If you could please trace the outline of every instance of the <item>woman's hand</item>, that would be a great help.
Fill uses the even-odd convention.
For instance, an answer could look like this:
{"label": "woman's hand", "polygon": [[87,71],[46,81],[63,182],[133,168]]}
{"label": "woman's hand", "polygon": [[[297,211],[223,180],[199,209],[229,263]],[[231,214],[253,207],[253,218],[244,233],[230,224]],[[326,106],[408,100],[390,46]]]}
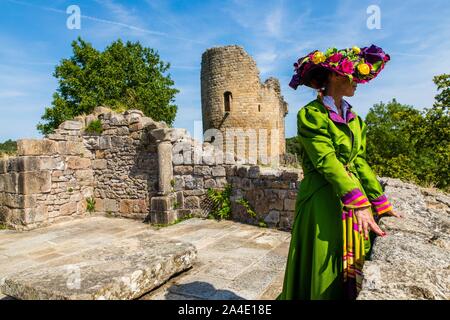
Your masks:
{"label": "woman's hand", "polygon": [[365,239],[367,240],[369,235],[369,228],[378,235],[381,236],[385,236],[386,234],[376,223],[373,217],[372,213],[370,209],[370,208],[365,207],[367,208],[354,209],[355,215],[357,219],[358,223],[358,229],[360,232],[364,232]]}
{"label": "woman's hand", "polygon": [[383,215],[392,216],[399,218],[403,218],[403,215],[400,213],[395,212],[394,210],[390,210],[390,211],[384,213]]}

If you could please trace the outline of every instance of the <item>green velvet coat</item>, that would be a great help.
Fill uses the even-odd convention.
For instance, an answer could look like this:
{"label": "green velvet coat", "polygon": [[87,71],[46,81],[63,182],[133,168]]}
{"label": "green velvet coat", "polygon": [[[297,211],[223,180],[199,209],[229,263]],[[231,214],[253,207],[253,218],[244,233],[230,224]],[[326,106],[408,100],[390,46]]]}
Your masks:
{"label": "green velvet coat", "polygon": [[388,212],[391,208],[375,175],[365,159],[366,135],[366,123],[349,108],[347,115],[347,122],[338,114],[324,104],[320,97],[309,103],[298,112],[298,134],[302,149],[301,157],[304,177],[299,186],[289,251],[282,292],[276,299],[332,299],[355,298],[361,283],[361,271],[365,256],[370,248],[370,240],[364,240],[358,229],[353,209],[361,207],[372,207],[374,214]]}

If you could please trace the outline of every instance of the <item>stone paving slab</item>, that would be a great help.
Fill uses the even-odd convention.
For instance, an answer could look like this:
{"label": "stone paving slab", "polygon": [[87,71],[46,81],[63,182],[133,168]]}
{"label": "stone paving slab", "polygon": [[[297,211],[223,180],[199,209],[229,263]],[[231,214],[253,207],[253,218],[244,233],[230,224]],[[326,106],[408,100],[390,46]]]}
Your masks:
{"label": "stone paving slab", "polygon": [[[214,228],[223,223],[223,229],[230,227],[219,237],[215,237],[208,245],[198,249],[198,258],[191,269],[172,279],[159,288],[142,297],[143,300],[243,300],[247,299],[260,300],[273,300],[278,296],[282,289],[291,233],[282,231],[257,227],[236,222],[225,221],[215,222],[202,225],[202,228]],[[183,234],[174,234],[172,239],[183,239]]]}
{"label": "stone paving slab", "polygon": [[[68,271],[61,268],[64,262],[70,264],[85,262],[87,268],[108,267],[106,260],[115,266],[121,266],[124,259],[111,257],[100,260],[95,253],[104,252],[112,242],[123,243],[124,255],[129,251],[131,255],[134,250],[125,250],[140,234],[147,233],[149,237],[162,237],[168,241],[190,243],[197,248],[197,257],[190,268],[173,276],[161,285],[139,298],[145,300],[256,299],[273,300],[281,290],[291,233],[226,220],[218,221],[208,219],[194,218],[186,220],[171,226],[159,228],[134,220],[96,216],[71,221],[62,222],[49,227],[26,232],[12,232],[8,230],[0,230],[0,280],[15,273],[22,272],[23,278],[30,282],[36,279],[45,279],[36,271],[57,272],[61,275]],[[62,279],[59,286],[64,286]],[[149,260],[142,259],[150,265]],[[252,280],[248,283],[247,278]]]}

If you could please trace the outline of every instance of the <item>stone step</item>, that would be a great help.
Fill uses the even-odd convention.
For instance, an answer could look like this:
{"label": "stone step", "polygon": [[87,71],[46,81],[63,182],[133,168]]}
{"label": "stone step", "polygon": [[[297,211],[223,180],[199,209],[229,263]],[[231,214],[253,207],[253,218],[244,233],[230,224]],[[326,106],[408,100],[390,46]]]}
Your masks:
{"label": "stone step", "polygon": [[80,253],[53,260],[43,265],[35,266],[29,268],[7,276],[0,287],[3,294],[19,299],[32,299],[97,300],[135,299],[156,288],[168,280],[172,276],[192,267],[193,263],[197,258],[197,250],[192,244],[167,238],[151,232],[144,232],[135,236],[115,241],[109,244],[87,250]]}

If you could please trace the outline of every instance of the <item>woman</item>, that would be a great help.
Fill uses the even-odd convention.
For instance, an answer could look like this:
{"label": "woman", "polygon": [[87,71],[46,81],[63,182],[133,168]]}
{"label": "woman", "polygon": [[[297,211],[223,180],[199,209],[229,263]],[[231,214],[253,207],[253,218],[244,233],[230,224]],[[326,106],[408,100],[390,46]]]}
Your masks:
{"label": "woman", "polygon": [[298,112],[298,133],[303,155],[301,155],[304,178],[300,184],[296,204],[296,213],[292,229],[292,234],[282,292],[276,299],[355,299],[361,286],[363,261],[371,246],[369,232],[373,231],[378,237],[386,235],[375,222],[374,216],[384,214],[396,216],[375,175],[365,160],[366,136],[366,125],[343,98],[353,96],[358,83],[365,83],[376,77],[390,58],[381,48],[373,46],[360,49],[356,47],[340,50],[332,47],[325,52],[315,51],[300,59],[294,65],[296,72],[289,85],[295,89],[300,85],[306,85],[319,91],[317,99],[309,103]]}

